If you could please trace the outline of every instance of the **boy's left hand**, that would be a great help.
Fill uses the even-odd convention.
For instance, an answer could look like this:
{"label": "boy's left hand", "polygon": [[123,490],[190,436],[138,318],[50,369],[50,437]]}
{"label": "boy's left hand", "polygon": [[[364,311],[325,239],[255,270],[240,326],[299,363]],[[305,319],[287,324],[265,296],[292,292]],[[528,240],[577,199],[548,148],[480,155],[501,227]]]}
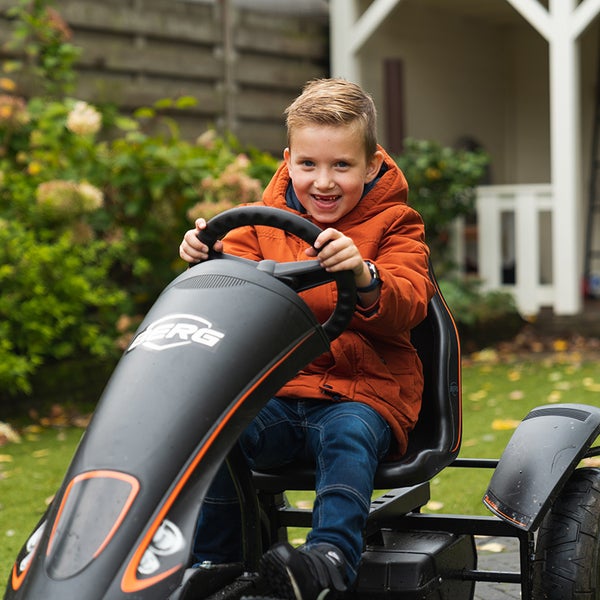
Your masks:
{"label": "boy's left hand", "polygon": [[371,274],[360,252],[351,238],[337,230],[332,228],[328,228],[321,232],[315,241],[314,246],[306,250],[306,254],[311,257],[316,257],[320,262],[322,267],[329,272],[335,272],[345,270],[350,270],[354,273],[356,286],[359,287],[366,287],[371,281]]}

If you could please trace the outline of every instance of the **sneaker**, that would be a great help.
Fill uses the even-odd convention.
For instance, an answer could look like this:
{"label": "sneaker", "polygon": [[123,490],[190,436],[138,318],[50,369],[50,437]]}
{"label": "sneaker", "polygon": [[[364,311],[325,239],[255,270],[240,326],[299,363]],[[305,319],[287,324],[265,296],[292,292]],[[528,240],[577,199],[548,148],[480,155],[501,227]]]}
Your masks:
{"label": "sneaker", "polygon": [[275,544],[262,558],[260,564],[260,572],[275,594],[285,600],[330,600],[336,597],[337,592],[347,591],[346,573],[346,561],[341,551],[331,544],[322,543],[296,549],[287,542]]}

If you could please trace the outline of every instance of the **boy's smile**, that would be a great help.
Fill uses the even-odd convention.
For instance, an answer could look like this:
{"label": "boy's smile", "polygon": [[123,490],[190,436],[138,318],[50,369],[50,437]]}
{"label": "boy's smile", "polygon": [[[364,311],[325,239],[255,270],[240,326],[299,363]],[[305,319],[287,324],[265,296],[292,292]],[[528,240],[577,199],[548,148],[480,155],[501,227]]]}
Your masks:
{"label": "boy's smile", "polygon": [[334,223],[351,211],[361,199],[365,184],[369,182],[377,175],[383,159],[382,153],[378,152],[368,160],[365,154],[365,146],[361,127],[357,124],[334,126],[314,124],[294,129],[290,137],[290,147],[284,150],[284,159],[287,165],[296,195],[304,208],[316,221],[326,224]]}

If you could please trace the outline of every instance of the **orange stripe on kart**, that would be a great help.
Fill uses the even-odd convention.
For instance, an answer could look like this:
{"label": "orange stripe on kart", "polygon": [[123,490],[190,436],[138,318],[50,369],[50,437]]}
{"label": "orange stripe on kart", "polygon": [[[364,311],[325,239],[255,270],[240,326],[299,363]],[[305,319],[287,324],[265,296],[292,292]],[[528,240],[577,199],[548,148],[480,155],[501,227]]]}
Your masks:
{"label": "orange stripe on kart", "polygon": [[136,572],[145,551],[174,502],[198,465],[219,434],[248,396],[278,367],[310,337],[308,335],[275,364],[250,388],[245,393],[224,417],[199,451],[178,481],[138,546],[125,570],[121,583],[121,590],[125,593],[136,593],[165,579],[173,573],[180,569],[182,565],[174,567],[158,575],[141,580],[137,578]]}

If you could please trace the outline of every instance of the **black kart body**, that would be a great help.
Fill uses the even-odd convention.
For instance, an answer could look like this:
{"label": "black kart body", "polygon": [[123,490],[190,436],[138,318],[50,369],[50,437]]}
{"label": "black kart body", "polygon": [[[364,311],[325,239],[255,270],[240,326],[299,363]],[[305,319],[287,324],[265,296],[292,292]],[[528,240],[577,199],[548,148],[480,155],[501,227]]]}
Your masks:
{"label": "black kart body", "polygon": [[[314,472],[309,464],[268,472],[249,472],[236,447],[237,438],[262,407],[295,373],[328,349],[330,342],[347,326],[357,298],[351,274],[335,275],[338,303],[327,323],[320,324],[297,292],[333,280],[313,261],[283,264],[218,255],[187,270],[167,286],[145,318],[108,383],[57,494],[16,559],[6,587],[5,600],[125,599],[154,600],[234,599],[267,592],[257,573],[259,557],[270,544],[286,537],[287,526],[310,526],[310,511],[291,508],[285,501],[285,490],[314,488]],[[423,362],[426,381],[421,415],[403,460],[380,465],[374,487],[390,491],[374,501],[365,533],[365,549],[356,587],[346,595],[357,600],[413,598],[465,600],[473,598],[475,581],[503,581],[520,585],[523,598],[575,598],[575,586],[552,578],[551,560],[560,560],[551,533],[555,529],[553,508],[566,502],[582,479],[592,483],[582,492],[588,500],[600,494],[600,477],[595,469],[577,469],[582,457],[598,454],[592,446],[600,431],[600,409],[580,404],[547,405],[532,411],[517,429],[500,460],[458,459],[462,436],[460,346],[454,323],[438,289],[424,322],[413,331],[413,340]],[[234,475],[243,508],[244,563],[204,569],[191,569],[193,537],[199,510],[212,478],[224,460]],[[422,514],[420,509],[428,502],[430,481],[441,469],[452,468],[490,468],[493,474],[483,501],[493,514],[485,517]],[[284,228],[311,244],[320,231],[315,226],[282,210],[253,207],[228,210],[209,222],[206,241],[209,245],[235,227],[254,224]],[[512,573],[478,571],[475,535],[517,537],[521,550],[520,571]],[[596,550],[583,567],[593,586],[597,586],[600,500],[587,519]],[[572,554],[590,552],[575,542]],[[572,577],[581,581],[583,571],[577,570]]]}

